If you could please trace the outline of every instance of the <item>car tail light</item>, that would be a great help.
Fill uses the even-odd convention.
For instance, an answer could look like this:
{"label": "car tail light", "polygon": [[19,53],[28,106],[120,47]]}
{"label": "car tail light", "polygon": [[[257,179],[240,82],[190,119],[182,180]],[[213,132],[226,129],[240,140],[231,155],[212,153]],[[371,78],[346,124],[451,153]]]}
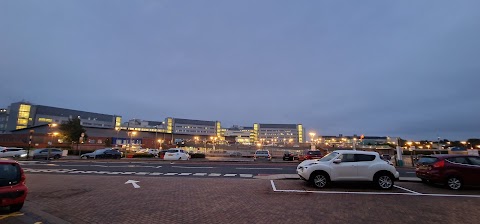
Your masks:
{"label": "car tail light", "polygon": [[433,164],[433,168],[443,168],[445,164],[445,161],[443,160],[436,162]]}

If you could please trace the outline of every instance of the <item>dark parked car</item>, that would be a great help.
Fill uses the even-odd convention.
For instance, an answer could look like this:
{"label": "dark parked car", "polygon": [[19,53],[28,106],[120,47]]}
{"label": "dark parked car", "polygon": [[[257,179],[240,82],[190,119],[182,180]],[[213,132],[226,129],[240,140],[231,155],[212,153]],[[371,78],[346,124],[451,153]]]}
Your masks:
{"label": "dark parked car", "polygon": [[53,159],[58,159],[62,157],[62,155],[63,151],[60,149],[51,148],[47,148],[45,149],[38,149],[33,152],[33,159],[48,159],[46,158]]}
{"label": "dark parked car", "polygon": [[89,159],[91,158],[96,159],[120,159],[121,157],[121,152],[117,151],[119,150],[107,149],[98,149],[91,153],[88,153],[81,155],[82,160],[83,159]]}
{"label": "dark parked car", "polygon": [[0,207],[8,207],[10,212],[14,212],[18,211],[22,208],[27,195],[28,190],[25,184],[26,177],[23,171],[20,166],[16,161],[12,160],[6,160],[0,159]]}
{"label": "dark parked car", "polygon": [[284,162],[286,160],[294,161],[292,160],[298,160],[298,156],[289,151],[285,151],[283,157]]}
{"label": "dark parked car", "polygon": [[460,155],[432,155],[430,156],[424,156],[418,161],[416,169],[416,176],[420,178],[424,182],[439,183],[444,184],[449,188],[455,190],[461,189],[464,186],[480,186],[480,156]]}

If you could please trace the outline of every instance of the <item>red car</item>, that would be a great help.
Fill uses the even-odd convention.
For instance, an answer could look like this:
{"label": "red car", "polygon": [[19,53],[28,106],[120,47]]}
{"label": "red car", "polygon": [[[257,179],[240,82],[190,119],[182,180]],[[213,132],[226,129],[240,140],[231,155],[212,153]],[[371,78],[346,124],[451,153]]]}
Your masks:
{"label": "red car", "polygon": [[480,186],[480,156],[460,155],[433,155],[431,156],[423,156],[417,163],[416,172],[416,176],[420,178],[423,182],[440,183],[444,184],[449,188],[455,190],[461,189],[464,186]]}
{"label": "red car", "polygon": [[22,208],[27,195],[28,190],[25,184],[26,177],[21,167],[16,161],[12,160],[0,160],[0,207],[5,207],[9,206],[10,212],[14,212],[18,211]]}
{"label": "red car", "polygon": [[322,151],[310,150],[312,151],[308,151],[304,156],[299,156],[299,161],[306,160],[317,159],[321,159],[323,156],[321,152]]}

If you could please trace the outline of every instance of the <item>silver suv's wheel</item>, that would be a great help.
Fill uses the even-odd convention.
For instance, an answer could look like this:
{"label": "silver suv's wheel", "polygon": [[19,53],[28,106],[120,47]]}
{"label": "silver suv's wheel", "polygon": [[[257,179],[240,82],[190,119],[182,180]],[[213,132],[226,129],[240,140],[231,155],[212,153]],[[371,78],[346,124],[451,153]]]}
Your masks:
{"label": "silver suv's wheel", "polygon": [[323,173],[317,173],[313,175],[312,176],[312,183],[313,183],[315,187],[319,188],[323,188],[327,186],[329,181],[327,176]]}
{"label": "silver suv's wheel", "polygon": [[378,188],[385,190],[392,189],[394,184],[394,181],[391,175],[387,173],[382,173],[377,175],[374,181]]}
{"label": "silver suv's wheel", "polygon": [[455,177],[449,177],[447,180],[447,184],[448,188],[452,189],[453,190],[457,190],[461,189],[463,184],[462,185],[462,181],[459,178]]}

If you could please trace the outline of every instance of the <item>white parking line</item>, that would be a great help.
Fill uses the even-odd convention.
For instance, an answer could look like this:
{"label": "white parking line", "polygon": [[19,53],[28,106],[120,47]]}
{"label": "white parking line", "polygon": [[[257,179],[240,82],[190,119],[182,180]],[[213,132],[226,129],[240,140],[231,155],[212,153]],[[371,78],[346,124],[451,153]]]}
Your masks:
{"label": "white parking line", "polygon": [[405,191],[407,191],[411,193],[417,194],[421,194],[421,193],[411,190],[410,190],[406,188],[401,187],[396,185],[393,186],[400,189],[401,189]]}
{"label": "white parking line", "polygon": [[168,173],[164,174],[164,176],[173,176],[179,174],[177,173]]}
{"label": "white parking line", "polygon": [[397,195],[418,196],[422,196],[443,197],[457,197],[476,198],[480,198],[480,195],[466,195],[444,194],[431,194],[417,193],[419,192],[413,193],[407,193],[385,192],[352,192],[330,191],[320,191],[298,190],[278,190],[275,185],[273,180],[269,180],[271,181],[272,188],[274,192],[295,193],[308,193],[329,194],[347,194],[368,195]]}
{"label": "white parking line", "polygon": [[154,173],[150,173],[149,175],[162,175],[164,173],[152,172]]}
{"label": "white parking line", "polygon": [[136,172],[135,175],[145,175],[149,174],[149,172]]}
{"label": "white parking line", "polygon": [[193,173],[182,173],[178,174],[178,176],[188,176],[192,174]]}
{"label": "white parking line", "polygon": [[253,177],[253,174],[240,174],[240,177],[246,178],[250,178]]}
{"label": "white parking line", "polygon": [[89,170],[81,171],[74,169],[35,169],[25,168],[24,171],[31,173],[40,173],[38,172],[47,173],[59,173],[82,174],[93,174],[122,175],[138,175],[161,176],[176,176],[174,175],[181,176],[200,176],[219,177],[223,176],[224,177],[230,177],[251,178],[255,175],[251,174],[242,174],[230,173],[226,174],[218,173],[171,173],[149,172],[133,172],[111,171],[93,171]]}

